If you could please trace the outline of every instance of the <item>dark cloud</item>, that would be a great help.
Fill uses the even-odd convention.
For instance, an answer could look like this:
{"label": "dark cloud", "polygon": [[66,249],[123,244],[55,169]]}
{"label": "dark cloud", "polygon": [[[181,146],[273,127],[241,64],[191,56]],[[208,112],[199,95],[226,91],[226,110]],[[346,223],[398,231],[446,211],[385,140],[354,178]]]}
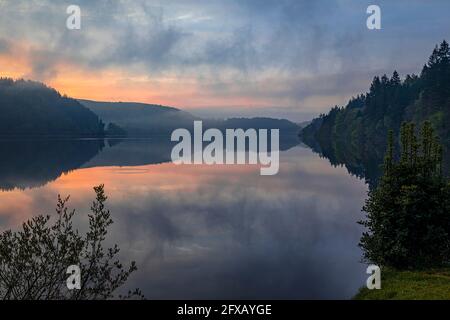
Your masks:
{"label": "dark cloud", "polygon": [[178,46],[179,42],[187,35],[173,27],[161,27],[157,32],[153,32],[143,35],[139,35],[133,27],[129,27],[116,38],[117,46],[110,50],[106,50],[104,56],[93,63],[101,66],[105,64],[113,64],[126,65],[136,63],[141,63],[145,65],[149,72],[156,71],[170,67],[175,63],[174,60],[177,54],[175,50]]}
{"label": "dark cloud", "polygon": [[26,41],[33,44],[34,51],[30,53],[33,68],[32,76],[46,80],[57,74],[55,65],[62,61],[67,61],[85,68],[100,70],[112,67],[132,74],[145,75],[157,80],[158,76],[166,74],[194,79],[206,90],[220,88],[224,94],[233,93],[230,82],[240,83],[241,90],[248,89],[248,97],[258,82],[269,76],[286,84],[285,90],[265,88],[264,94],[276,98],[282,94],[291,106],[299,106],[309,97],[347,92],[357,94],[377,72],[390,73],[396,68],[406,72],[417,72],[435,43],[446,37],[450,23],[443,13],[450,9],[450,2],[436,0],[432,2],[412,1],[379,1],[382,11],[382,31],[369,31],[366,27],[366,9],[370,1],[357,1],[257,0],[237,1],[176,0],[169,3],[140,0],[130,2],[125,0],[75,1],[82,8],[82,31],[70,31],[65,28],[65,8],[73,2],[43,0],[38,3],[20,0],[1,2],[0,23],[0,52],[8,50],[8,41]]}

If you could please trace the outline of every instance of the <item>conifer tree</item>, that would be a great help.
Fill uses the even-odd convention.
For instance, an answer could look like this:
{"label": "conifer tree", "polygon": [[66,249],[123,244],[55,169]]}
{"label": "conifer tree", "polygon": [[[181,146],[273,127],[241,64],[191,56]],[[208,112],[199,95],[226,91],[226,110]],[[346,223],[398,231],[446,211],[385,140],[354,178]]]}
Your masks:
{"label": "conifer tree", "polygon": [[404,123],[401,128],[400,140],[401,150],[399,160],[395,160],[393,132],[388,134],[388,145],[384,165],[384,174],[377,188],[370,191],[369,196],[363,209],[367,214],[367,219],[359,222],[367,228],[361,239],[360,245],[364,251],[364,260],[381,265],[404,269],[409,268],[433,267],[443,266],[450,263],[450,183],[442,174],[442,148],[429,122],[425,122],[420,133],[420,142],[416,137],[414,123]]}

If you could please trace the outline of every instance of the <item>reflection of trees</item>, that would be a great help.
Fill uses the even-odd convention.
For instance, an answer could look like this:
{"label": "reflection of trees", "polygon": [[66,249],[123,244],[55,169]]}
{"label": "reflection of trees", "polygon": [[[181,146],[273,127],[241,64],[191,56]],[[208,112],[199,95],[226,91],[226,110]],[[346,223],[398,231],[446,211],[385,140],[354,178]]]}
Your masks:
{"label": "reflection of trees", "polygon": [[[126,282],[130,274],[137,269],[133,261],[129,267],[124,267],[116,257],[119,251],[117,244],[111,248],[104,248],[103,243],[106,238],[109,226],[113,223],[109,211],[105,207],[106,197],[103,185],[94,188],[97,197],[92,205],[89,217],[89,230],[85,235],[81,235],[73,226],[72,221],[76,211],[69,211],[66,205],[69,198],[62,199],[58,196],[57,215],[54,222],[50,220],[50,216],[37,216],[23,224],[22,230],[16,232],[6,231],[0,235],[0,299],[7,300],[25,299],[30,300],[52,300],[71,299],[80,300],[113,298],[115,291]],[[66,272],[70,266],[76,266],[80,272],[76,279]],[[140,291],[130,292],[127,297],[135,296],[142,297]],[[78,281],[79,285],[69,290],[67,283],[71,284]]]}
{"label": "reflection of trees", "polygon": [[[319,140],[311,138],[306,138],[303,142],[321,156],[327,158],[333,166],[344,166],[350,174],[354,175],[359,178],[364,178],[371,188],[376,186],[382,174],[382,167],[386,146],[383,145],[360,148],[352,144],[347,141],[326,139]],[[444,162],[443,166],[444,173],[448,174],[450,170],[450,141],[444,144]]]}
{"label": "reflection of trees", "polygon": [[40,139],[34,140],[12,139],[0,140],[0,189],[7,190],[18,188],[38,187],[56,179],[62,174],[78,168],[90,159],[94,157],[104,146],[104,141],[96,139],[67,140],[61,139]]}
{"label": "reflection of trees", "polygon": [[[63,174],[82,167],[119,166],[136,166],[171,162],[171,150],[176,143],[170,141],[170,136],[161,135],[144,138],[129,139],[113,138],[105,140],[101,139],[37,139],[33,140],[17,139],[0,140],[0,190],[10,190],[16,188],[21,189],[39,187],[57,179]],[[287,150],[298,144],[300,139],[295,135],[280,135],[280,150]]]}
{"label": "reflection of trees", "polygon": [[309,139],[304,141],[311,149],[322,157],[327,158],[333,166],[344,166],[350,174],[354,175],[359,178],[364,179],[372,187],[376,184],[382,173],[380,165],[382,165],[385,148],[373,148],[369,150],[362,150],[355,147],[344,141],[320,141]]}
{"label": "reflection of trees", "polygon": [[107,143],[107,147],[103,148],[99,154],[82,166],[83,167],[119,166],[137,166],[162,163],[171,161],[171,153],[173,145],[176,144],[170,141],[170,136],[156,136],[148,138],[122,139],[108,139]]}

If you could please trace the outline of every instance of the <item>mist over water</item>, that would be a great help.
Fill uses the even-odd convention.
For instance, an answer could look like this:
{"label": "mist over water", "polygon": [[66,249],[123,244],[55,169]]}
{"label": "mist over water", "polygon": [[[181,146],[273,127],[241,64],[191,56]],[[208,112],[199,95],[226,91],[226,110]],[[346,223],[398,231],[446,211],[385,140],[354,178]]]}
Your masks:
{"label": "mist over water", "polygon": [[[148,299],[312,299],[351,298],[366,281],[365,266],[360,263],[361,252],[357,245],[363,229],[356,222],[362,218],[361,209],[368,189],[363,181],[348,174],[345,168],[331,166],[328,161],[301,145],[287,147],[280,154],[280,172],[274,176],[260,176],[259,166],[233,165],[223,166],[189,165],[177,166],[169,162],[171,148],[155,139],[112,141],[100,144],[96,141],[82,143],[70,141],[45,144],[49,148],[64,153],[76,146],[79,150],[77,160],[55,163],[55,156],[42,146],[19,167],[12,156],[4,159],[0,196],[0,229],[18,228],[22,222],[33,215],[44,213],[53,214],[57,195],[71,195],[70,207],[78,209],[77,224],[86,226],[88,211],[94,196],[92,186],[104,183],[109,198],[108,203],[114,221],[107,242],[119,244],[123,261],[136,260],[139,270],[131,276],[126,288],[140,287]],[[15,146],[20,150],[24,142],[16,141]],[[14,184],[14,175],[20,183]]]}

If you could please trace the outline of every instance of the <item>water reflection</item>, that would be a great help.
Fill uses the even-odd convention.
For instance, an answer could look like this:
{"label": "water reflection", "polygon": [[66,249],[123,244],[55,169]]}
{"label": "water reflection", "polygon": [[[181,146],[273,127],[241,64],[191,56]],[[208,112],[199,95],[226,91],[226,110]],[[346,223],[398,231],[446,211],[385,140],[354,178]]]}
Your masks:
{"label": "water reflection", "polygon": [[[118,166],[137,166],[149,164],[158,164],[171,161],[171,151],[176,142],[171,142],[169,136],[154,136],[146,138],[116,139],[111,138],[107,139],[31,139],[27,138],[19,139],[0,139],[0,190],[8,190],[40,187],[73,170],[83,167]],[[280,151],[287,150],[299,144],[298,138],[294,135],[280,135]]]}
{"label": "water reflection", "polygon": [[25,189],[23,188],[38,187],[44,185],[48,182],[56,179],[62,174],[78,168],[96,155],[104,148],[104,140],[94,139],[0,139],[0,190],[10,190],[16,188]]}
{"label": "water reflection", "polygon": [[[14,227],[33,214],[53,211],[56,194],[71,194],[71,206],[78,209],[80,222],[87,222],[86,216],[93,194],[91,188],[96,184],[105,183],[114,220],[110,241],[121,245],[123,258],[137,260],[139,270],[130,280],[130,287],[139,286],[150,299],[240,298],[253,299],[286,299],[350,298],[365,281],[365,267],[359,263],[361,253],[357,246],[362,229],[355,222],[361,218],[360,209],[366,194],[366,185],[360,180],[347,174],[343,168],[335,168],[308,149],[298,146],[281,153],[280,173],[275,176],[260,176],[258,166],[176,166],[170,163],[151,165],[148,161],[164,162],[164,151],[142,148],[148,141],[123,141],[111,147],[107,144],[98,154],[85,162],[81,168],[69,172],[42,187],[23,190],[16,189],[0,193],[0,228]],[[154,150],[155,158],[150,155]]]}
{"label": "water reflection", "polygon": [[[343,166],[347,169],[348,173],[365,180],[368,185],[372,188],[376,187],[383,173],[382,166],[384,159],[386,149],[386,145],[371,145],[370,148],[358,148],[357,145],[351,144],[344,140],[338,140],[334,141],[329,139],[319,140],[312,138],[307,138],[304,142],[315,152],[321,156],[329,160],[330,164],[334,166]],[[450,174],[450,140],[442,140],[443,150],[443,170],[446,175]],[[397,153],[400,148],[399,146],[395,146]]]}

